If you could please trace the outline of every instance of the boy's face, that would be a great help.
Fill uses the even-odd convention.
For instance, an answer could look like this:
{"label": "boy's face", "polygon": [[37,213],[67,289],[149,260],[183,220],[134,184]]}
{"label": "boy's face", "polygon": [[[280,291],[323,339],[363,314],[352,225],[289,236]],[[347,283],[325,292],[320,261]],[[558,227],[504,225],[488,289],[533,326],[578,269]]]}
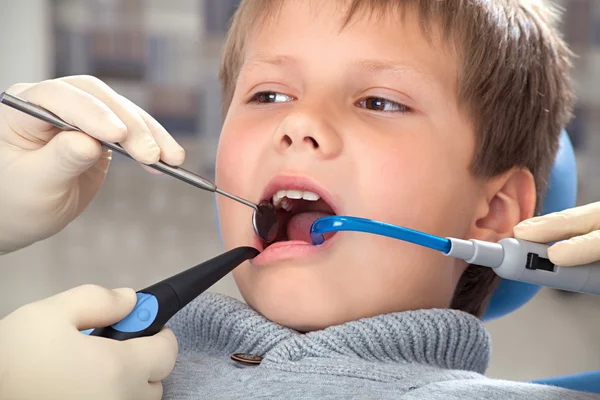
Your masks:
{"label": "boy's face", "polygon": [[[481,197],[481,183],[470,174],[475,138],[468,120],[457,104],[457,60],[436,35],[430,43],[423,35],[417,16],[407,11],[405,18],[371,18],[358,16],[341,31],[344,12],[337,2],[287,1],[274,20],[258,28],[248,39],[244,62],[222,132],[217,161],[218,186],[258,203],[280,190],[293,189],[307,190],[322,196],[319,202],[293,200],[285,239],[295,240],[268,247],[258,258],[235,269],[235,279],[246,301],[270,320],[301,330],[313,330],[369,316],[412,309],[448,307],[465,265],[431,250],[396,240],[363,233],[339,232],[319,248],[306,243],[311,223],[321,215],[331,213],[374,219],[446,237],[468,237],[473,223],[476,198]],[[250,209],[221,197],[218,204],[223,237],[227,249],[244,245],[263,246],[253,232]]]}

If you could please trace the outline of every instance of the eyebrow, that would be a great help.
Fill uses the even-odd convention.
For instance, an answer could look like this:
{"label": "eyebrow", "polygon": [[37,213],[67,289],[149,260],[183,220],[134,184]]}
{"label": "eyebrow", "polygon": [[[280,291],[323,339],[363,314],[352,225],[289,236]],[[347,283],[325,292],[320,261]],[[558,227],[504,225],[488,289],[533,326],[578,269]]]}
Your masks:
{"label": "eyebrow", "polygon": [[268,56],[259,54],[251,59],[246,63],[245,67],[253,67],[266,64],[271,66],[278,67],[284,67],[297,64],[298,63],[297,59],[291,56],[285,55]]}
{"label": "eyebrow", "polygon": [[356,61],[353,66],[357,69],[361,71],[373,74],[382,73],[389,73],[402,76],[403,75],[420,78],[427,84],[431,86],[435,85],[435,79],[429,74],[414,66],[407,64],[388,61],[384,61],[373,59],[367,59]]}
{"label": "eyebrow", "polygon": [[[374,74],[387,73],[400,76],[416,77],[424,84],[432,89],[435,85],[435,80],[433,76],[423,71],[419,68],[408,64],[391,61],[384,61],[376,59],[364,59],[353,62],[350,69],[356,70],[370,74]],[[241,69],[250,69],[264,65],[272,66],[278,68],[294,66],[298,66],[298,61],[295,57],[287,55],[277,55],[271,56],[262,54],[258,54],[248,61]]]}
{"label": "eyebrow", "polygon": [[[426,74],[416,67],[405,64],[392,62],[393,61],[383,61],[375,59],[367,59],[363,60],[359,60],[353,63],[355,68],[371,73],[389,72],[396,73],[417,73],[425,77],[430,78],[429,74]],[[293,64],[297,64],[298,60],[292,56],[286,55],[282,55],[268,56],[259,54],[248,61],[247,65],[264,64],[280,67],[288,66]]]}

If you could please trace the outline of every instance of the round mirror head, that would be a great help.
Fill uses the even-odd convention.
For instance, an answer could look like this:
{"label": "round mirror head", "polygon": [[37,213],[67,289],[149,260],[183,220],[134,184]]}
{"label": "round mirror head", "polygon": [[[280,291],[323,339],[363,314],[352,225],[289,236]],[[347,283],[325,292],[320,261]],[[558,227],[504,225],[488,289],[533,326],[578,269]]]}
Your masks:
{"label": "round mirror head", "polygon": [[253,214],[253,226],[256,233],[261,239],[268,243],[274,241],[278,233],[279,225],[276,211],[272,203],[268,201],[263,201],[258,206],[258,210],[255,210]]}

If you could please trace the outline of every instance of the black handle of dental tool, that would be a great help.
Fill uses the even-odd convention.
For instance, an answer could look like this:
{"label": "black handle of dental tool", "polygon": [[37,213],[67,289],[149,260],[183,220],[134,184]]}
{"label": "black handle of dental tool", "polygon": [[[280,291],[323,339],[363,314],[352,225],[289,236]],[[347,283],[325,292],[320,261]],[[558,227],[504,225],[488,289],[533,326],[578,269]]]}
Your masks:
{"label": "black handle of dental tool", "polygon": [[98,328],[86,333],[91,336],[98,336],[122,341],[129,339],[154,335],[159,332],[176,313],[242,263],[257,256],[260,252],[252,247],[239,247],[224,253],[216,257],[137,292],[137,303],[131,313],[121,321],[109,327]]}

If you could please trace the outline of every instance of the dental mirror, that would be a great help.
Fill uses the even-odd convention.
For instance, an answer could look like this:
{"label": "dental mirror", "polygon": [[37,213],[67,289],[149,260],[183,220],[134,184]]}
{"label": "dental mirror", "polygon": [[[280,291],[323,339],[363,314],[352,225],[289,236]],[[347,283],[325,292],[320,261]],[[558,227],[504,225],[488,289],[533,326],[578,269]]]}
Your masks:
{"label": "dental mirror", "polygon": [[276,210],[272,203],[268,201],[262,201],[253,212],[253,228],[257,235],[262,238],[265,242],[269,243],[275,240],[279,229],[279,225]]}
{"label": "dental mirror", "polygon": [[[160,160],[153,164],[144,164],[149,167],[196,187],[207,191],[217,193],[254,209],[252,220],[253,227],[256,234],[262,239],[267,242],[272,242],[276,237],[279,225],[276,212],[273,205],[269,202],[265,201],[257,205],[245,199],[222,190],[213,183],[206,179],[182,168],[169,165]],[[4,92],[0,94],[0,103],[4,104],[12,108],[51,124],[60,129],[83,132],[81,129],[66,122],[55,114],[42,107],[16,96]],[[118,143],[111,143],[100,141],[103,146],[127,157],[133,159]]]}

